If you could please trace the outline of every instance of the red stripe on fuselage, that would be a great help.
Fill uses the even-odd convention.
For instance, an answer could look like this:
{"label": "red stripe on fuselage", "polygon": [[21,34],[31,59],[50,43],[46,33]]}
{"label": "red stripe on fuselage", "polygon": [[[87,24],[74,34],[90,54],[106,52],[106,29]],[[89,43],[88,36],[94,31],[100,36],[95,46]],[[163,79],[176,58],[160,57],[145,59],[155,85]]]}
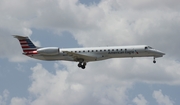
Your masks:
{"label": "red stripe on fuselage", "polygon": [[22,48],[31,48],[28,46],[22,46]]}
{"label": "red stripe on fuselage", "polygon": [[22,42],[24,43],[20,43],[21,45],[25,44],[29,44],[26,42]]}
{"label": "red stripe on fuselage", "polygon": [[23,50],[23,52],[27,52],[36,51],[36,49],[32,49],[34,50],[30,49],[28,50]]}
{"label": "red stripe on fuselage", "polygon": [[26,52],[26,55],[31,55],[38,54],[37,51],[29,51],[31,52]]}
{"label": "red stripe on fuselage", "polygon": [[20,41],[20,43],[27,43],[27,41]]}

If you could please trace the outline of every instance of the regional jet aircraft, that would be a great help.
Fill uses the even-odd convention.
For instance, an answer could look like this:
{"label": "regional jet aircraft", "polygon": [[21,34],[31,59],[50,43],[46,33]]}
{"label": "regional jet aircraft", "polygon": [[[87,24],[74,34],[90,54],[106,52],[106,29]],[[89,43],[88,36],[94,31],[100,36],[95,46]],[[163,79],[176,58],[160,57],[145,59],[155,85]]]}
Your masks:
{"label": "regional jet aircraft", "polygon": [[157,63],[156,62],[155,58],[161,57],[166,54],[162,52],[151,47],[147,45],[142,45],[124,46],[120,46],[102,47],[98,47],[80,48],[61,48],[63,49],[56,47],[39,47],[35,46],[29,38],[25,36],[14,35],[14,37],[18,39],[22,48],[23,52],[23,54],[32,58],[43,60],[51,61],[58,60],[72,61],[79,62],[78,67],[85,69],[87,62],[97,61],[104,60],[112,58],[121,58],[132,57],[130,58],[137,57],[153,57],[153,63]]}

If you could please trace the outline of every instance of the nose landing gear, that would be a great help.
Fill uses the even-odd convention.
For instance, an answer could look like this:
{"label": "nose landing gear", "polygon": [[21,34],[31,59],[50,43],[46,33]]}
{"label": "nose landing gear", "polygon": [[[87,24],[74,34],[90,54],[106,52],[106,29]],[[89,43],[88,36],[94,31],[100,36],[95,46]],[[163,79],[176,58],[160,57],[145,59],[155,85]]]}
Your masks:
{"label": "nose landing gear", "polygon": [[153,62],[154,63],[156,63],[155,56]]}

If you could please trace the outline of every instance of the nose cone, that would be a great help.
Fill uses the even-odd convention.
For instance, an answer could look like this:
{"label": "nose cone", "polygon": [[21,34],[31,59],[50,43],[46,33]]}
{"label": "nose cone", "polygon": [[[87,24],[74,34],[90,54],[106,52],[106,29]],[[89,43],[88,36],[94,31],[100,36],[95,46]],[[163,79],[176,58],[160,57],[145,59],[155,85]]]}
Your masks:
{"label": "nose cone", "polygon": [[152,54],[156,57],[163,57],[164,54],[165,56],[165,53],[161,51],[154,49],[152,49],[150,50]]}
{"label": "nose cone", "polygon": [[157,56],[158,54],[161,58],[164,54],[165,56],[165,53],[161,51],[157,50],[156,49]]}
{"label": "nose cone", "polygon": [[162,55],[165,55],[165,53],[161,51],[157,51]]}
{"label": "nose cone", "polygon": [[160,53],[163,55],[165,55],[165,53],[163,52]]}

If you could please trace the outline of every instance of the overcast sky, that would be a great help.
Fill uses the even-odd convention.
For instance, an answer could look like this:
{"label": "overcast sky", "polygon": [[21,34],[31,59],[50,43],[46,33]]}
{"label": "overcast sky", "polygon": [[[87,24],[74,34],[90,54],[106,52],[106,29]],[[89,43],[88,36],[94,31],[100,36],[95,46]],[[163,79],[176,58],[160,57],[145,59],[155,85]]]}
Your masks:
{"label": "overcast sky", "polygon": [[[0,86],[0,105],[180,105],[180,55],[180,40],[180,1],[178,0],[78,0],[0,0]],[[41,47],[54,46],[62,48],[83,47],[105,46],[138,45],[149,45],[156,49],[160,50],[166,53],[164,57],[156,59],[157,63],[153,65],[153,58],[134,58],[112,59],[103,61],[88,63],[85,70],[78,68],[76,62],[56,61],[42,61],[29,58],[23,55],[18,41],[11,36],[15,34],[29,36],[36,45]]]}

